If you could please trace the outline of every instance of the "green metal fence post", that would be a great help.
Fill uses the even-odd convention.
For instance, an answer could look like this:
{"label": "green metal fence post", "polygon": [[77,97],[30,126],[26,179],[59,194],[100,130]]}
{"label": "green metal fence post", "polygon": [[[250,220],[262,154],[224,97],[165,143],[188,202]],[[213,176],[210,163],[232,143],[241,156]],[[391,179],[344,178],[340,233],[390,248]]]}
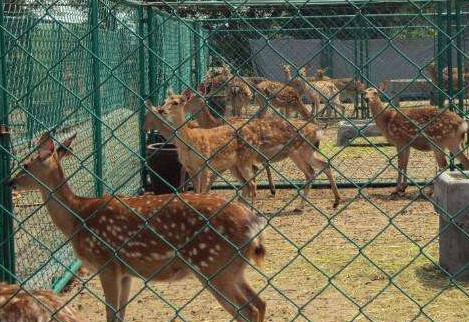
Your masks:
{"label": "green metal fence post", "polygon": [[[144,30],[144,12],[142,7],[138,7],[138,24],[139,46],[139,93],[141,97],[145,98],[146,94],[145,92],[146,88],[145,79],[145,53]],[[145,106],[141,100],[139,100],[138,109],[139,107],[139,123],[140,145],[139,143],[140,150],[140,154],[143,160],[141,162],[141,186],[144,187],[146,186],[146,178],[147,174],[146,167],[146,148],[146,137],[144,129]]]}
{"label": "green metal fence post", "polygon": [[95,181],[95,191],[97,196],[102,196],[104,192],[102,183],[103,173],[103,157],[102,122],[100,78],[100,63],[99,61],[100,53],[99,41],[98,0],[90,0],[90,17],[91,39],[91,45],[93,56],[92,66],[93,84],[93,108],[95,115],[92,119],[93,123],[94,162],[94,172],[96,176]]}
{"label": "green metal fence post", "polygon": [[443,70],[444,63],[443,48],[444,41],[443,38],[442,30],[444,30],[443,25],[443,8],[441,3],[437,3],[437,20],[438,32],[437,37],[438,41],[437,46],[437,52],[436,63],[438,88],[437,96],[438,106],[443,109],[445,98],[444,93]]}
{"label": "green metal fence post", "polygon": [[195,28],[196,33],[195,36],[195,76],[196,84],[200,84],[202,80],[202,54],[203,46],[201,34],[201,27],[200,23],[196,23]]}
{"label": "green metal fence post", "polygon": [[155,39],[156,35],[155,28],[155,14],[153,8],[147,8],[147,27],[149,36],[148,39],[148,45],[151,51],[150,51],[148,56],[149,88],[150,96],[152,100],[155,104],[157,103],[158,95],[157,91],[156,93],[157,83],[156,57],[153,52],[157,51]]}
{"label": "green metal fence post", "polygon": [[458,92],[458,107],[460,116],[465,114],[464,107],[465,88],[464,84],[463,71],[464,68],[463,63],[463,53],[462,55],[463,48],[463,44],[462,35],[464,30],[461,25],[461,5],[460,0],[455,0],[456,27],[456,35],[457,57],[457,62],[458,82],[457,86]]}
{"label": "green metal fence post", "polygon": [[[0,199],[0,241],[1,245],[0,264],[3,266],[0,269],[0,280],[14,282],[15,266],[15,258],[14,241],[12,233],[13,227],[12,213],[13,209],[11,190],[3,184],[4,180],[8,179],[11,171],[10,166],[10,151],[8,127],[9,125],[9,110],[7,88],[6,55],[4,32],[0,27],[0,92],[0,98],[1,102],[0,111]],[[0,4],[0,26],[4,26],[3,4]]]}

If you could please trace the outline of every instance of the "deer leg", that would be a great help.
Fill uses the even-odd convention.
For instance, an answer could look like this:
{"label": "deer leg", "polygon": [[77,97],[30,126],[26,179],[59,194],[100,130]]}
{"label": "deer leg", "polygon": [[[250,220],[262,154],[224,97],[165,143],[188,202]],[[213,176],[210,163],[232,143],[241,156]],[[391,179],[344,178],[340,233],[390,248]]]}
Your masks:
{"label": "deer leg", "polygon": [[294,163],[303,173],[305,177],[305,184],[303,193],[301,196],[300,205],[295,208],[293,212],[302,212],[305,206],[306,200],[308,197],[311,185],[315,175],[314,169],[308,166],[305,156],[298,153],[291,153],[290,157]]}
{"label": "deer leg", "polygon": [[330,166],[327,162],[322,160],[317,157],[316,152],[313,151],[310,159],[311,161],[311,166],[319,170],[317,171],[323,171],[327,177],[330,183],[333,194],[335,199],[333,204],[333,208],[336,208],[339,204],[341,200],[340,194],[333,174]]}
{"label": "deer leg", "polygon": [[226,271],[212,280],[211,285],[208,289],[224,309],[232,315],[237,322],[262,322],[261,317],[262,312],[259,312],[256,306],[250,303],[245,291],[239,283],[239,275],[244,273],[244,267],[241,268],[237,265],[233,267],[239,270],[235,273],[232,268]]}
{"label": "deer leg", "polygon": [[271,195],[275,196],[276,192],[276,188],[272,178],[272,176],[269,164],[267,163],[265,163],[265,171],[266,171],[269,184],[269,188],[271,193]]}
{"label": "deer leg", "polygon": [[250,286],[247,282],[244,277],[240,283],[240,287],[243,292],[248,300],[249,301],[253,303],[253,304],[257,309],[259,313],[259,322],[263,322],[265,318],[266,306],[266,302],[262,299],[259,296]]}
{"label": "deer leg", "polygon": [[118,316],[120,296],[121,292],[121,287],[120,278],[116,268],[112,265],[103,269],[99,274],[100,280],[103,290],[106,302],[106,310],[107,322],[114,322]]}
{"label": "deer leg", "polygon": [[460,144],[458,141],[457,143],[451,144],[451,146],[449,148],[450,150],[453,154],[462,164],[464,168],[464,170],[469,170],[469,161],[465,154],[463,152],[460,146]]}
{"label": "deer leg", "polygon": [[[255,193],[252,189],[253,186],[255,190],[256,188],[255,184],[253,184],[253,180],[248,181],[244,176],[240,170],[239,167],[234,167],[236,168],[231,169],[231,172],[234,177],[240,182],[243,187],[242,188],[242,195],[245,197],[249,195],[250,193],[252,198],[255,198]],[[245,199],[241,197],[240,201],[247,203]],[[252,164],[251,167],[252,169]]]}
{"label": "deer leg", "polygon": [[397,145],[398,157],[398,172],[397,185],[395,190],[392,195],[397,195],[401,193],[404,193],[406,189],[407,179],[407,167],[408,161],[410,154],[410,147],[407,147],[402,149],[398,146]]}
{"label": "deer leg", "polygon": [[434,155],[438,165],[439,170],[441,170],[447,167],[447,161],[445,157],[444,153],[437,148],[433,148]]}
{"label": "deer leg", "polygon": [[250,166],[244,165],[237,167],[239,173],[243,179],[247,184],[245,186],[251,194],[251,199],[253,207],[254,206],[256,198],[256,193],[257,189],[256,185],[254,181],[254,176],[252,164]]}
{"label": "deer leg", "polygon": [[127,308],[128,300],[130,292],[132,280],[132,276],[123,276],[121,280],[121,290],[119,300],[119,311],[118,316],[121,321],[124,321],[126,308]]}

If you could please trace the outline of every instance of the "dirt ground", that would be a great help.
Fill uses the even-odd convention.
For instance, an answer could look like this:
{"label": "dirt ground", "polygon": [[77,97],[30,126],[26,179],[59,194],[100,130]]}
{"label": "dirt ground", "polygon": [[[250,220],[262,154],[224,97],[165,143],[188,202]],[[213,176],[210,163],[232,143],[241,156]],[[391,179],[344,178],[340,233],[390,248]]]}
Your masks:
{"label": "dirt ground", "polygon": [[[262,275],[251,268],[248,273],[248,279],[267,303],[267,322],[287,321],[359,321],[427,321],[431,320],[449,322],[464,321],[469,315],[469,297],[463,293],[469,291],[468,284],[452,285],[432,263],[438,261],[438,218],[430,203],[420,197],[412,187],[405,196],[396,200],[390,198],[391,189],[366,189],[359,192],[354,189],[342,189],[344,201],[337,211],[333,211],[330,191],[321,189],[312,191],[311,202],[315,205],[307,207],[303,214],[293,214],[293,203],[280,213],[276,213],[296,197],[296,192],[282,189],[274,198],[266,191],[261,191],[258,207],[269,218],[269,224],[264,233],[264,241],[268,253],[265,265],[261,269]],[[230,321],[229,317],[194,277],[182,281],[171,283],[149,283],[147,289],[138,280],[134,283],[126,320],[131,322],[164,321]],[[86,289],[81,291],[82,284],[76,282],[66,296],[75,297],[72,302],[86,322],[105,321],[104,304],[95,297],[103,298],[97,278],[86,283]]]}
{"label": "dirt ground", "polygon": [[[469,283],[452,284],[434,265],[438,260],[438,218],[430,202],[419,195],[416,188],[411,187],[404,197],[396,199],[390,197],[393,188],[340,189],[343,201],[337,210],[332,209],[333,198],[330,189],[312,189],[309,199],[310,203],[301,215],[292,212],[299,200],[297,190],[278,190],[275,198],[266,191],[260,191],[256,206],[260,213],[268,218],[268,225],[264,232],[264,242],[268,253],[265,265],[258,272],[251,268],[248,273],[248,280],[267,302],[267,322],[306,321],[336,322],[343,321],[429,321],[456,322],[467,320],[469,313]],[[194,277],[179,282],[143,284],[135,279],[126,318],[127,322],[166,321],[231,321],[229,316]],[[337,122],[326,130],[321,146],[322,157],[329,158],[339,183],[362,182],[370,184],[383,181],[394,182],[397,174],[395,148],[383,145],[383,138],[356,139],[351,147],[336,147]],[[99,281],[95,278],[90,280],[86,272],[81,271],[84,283],[74,281],[65,294],[86,322],[105,321],[105,306]],[[413,151],[409,166],[409,175],[415,182],[434,178],[436,168],[432,155]],[[303,179],[302,175],[289,160],[272,165],[276,183]],[[46,223],[43,216],[37,217],[50,239],[55,228]],[[78,187],[88,187],[89,183],[84,180],[77,183]],[[233,191],[219,190],[220,194],[231,195]],[[114,177],[119,182],[127,178],[123,175]],[[265,181],[265,176],[261,173],[258,181]],[[322,174],[317,181],[324,181]],[[232,180],[227,173],[226,180]],[[37,228],[38,223],[30,223]]]}

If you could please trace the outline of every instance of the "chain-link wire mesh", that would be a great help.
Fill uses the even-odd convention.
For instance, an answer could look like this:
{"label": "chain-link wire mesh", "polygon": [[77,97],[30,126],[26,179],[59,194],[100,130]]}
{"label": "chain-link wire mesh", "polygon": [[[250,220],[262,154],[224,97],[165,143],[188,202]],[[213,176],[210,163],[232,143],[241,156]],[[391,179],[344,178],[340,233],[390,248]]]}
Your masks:
{"label": "chain-link wire mesh", "polygon": [[[64,304],[75,308],[84,321],[105,320],[105,309],[128,313],[123,321],[169,320],[177,321],[234,319],[241,321],[263,321],[263,306],[267,305],[266,321],[464,321],[467,317],[468,286],[462,281],[469,259],[458,257],[468,238],[461,215],[443,207],[424,191],[446,170],[460,171],[454,153],[466,155],[467,110],[469,102],[469,5],[463,1],[282,1],[220,1],[142,2],[131,0],[46,0],[36,1],[10,0],[3,3],[0,29],[2,110],[0,131],[2,164],[0,268],[2,279],[19,284],[26,294],[0,284],[0,319],[14,296],[28,296],[39,303],[50,320],[68,321],[57,312],[65,312]],[[61,169],[45,161],[61,159],[60,143],[77,132],[69,157],[63,159],[64,181],[57,182]],[[51,288],[60,292],[71,279],[61,304],[53,304],[30,289]],[[109,279],[125,282],[128,274],[141,278],[131,289],[127,304],[125,290],[110,292]],[[7,182],[25,186],[21,179],[32,174],[42,186],[31,191],[20,190],[12,195]],[[153,196],[151,180],[178,182],[165,197]],[[37,144],[42,133],[49,132],[56,147],[51,157],[41,158],[47,144]],[[443,263],[442,250],[465,264],[456,269]],[[63,232],[63,213],[80,231],[70,235]],[[203,186],[214,174],[210,194],[182,194],[180,185],[199,193],[211,188]],[[442,246],[450,233],[460,237],[455,247]],[[148,130],[159,132],[162,145],[154,145]],[[263,268],[250,263],[263,257],[266,248],[268,253]],[[410,146],[414,148],[407,167],[403,158]],[[112,295],[125,299],[121,307],[116,307]],[[396,184],[397,175],[410,184],[406,193],[403,183]],[[170,178],[152,167],[169,168]],[[185,175],[178,162],[189,172],[185,180],[173,178]],[[445,155],[449,162],[441,160],[441,150],[451,148]],[[367,87],[380,88],[375,98]],[[430,105],[438,106],[438,111],[420,109]],[[196,277],[181,280],[189,271]],[[81,200],[77,196],[104,198]],[[152,283],[154,278],[172,283]],[[334,177],[340,190],[334,192]],[[309,183],[314,187],[306,196]]]}

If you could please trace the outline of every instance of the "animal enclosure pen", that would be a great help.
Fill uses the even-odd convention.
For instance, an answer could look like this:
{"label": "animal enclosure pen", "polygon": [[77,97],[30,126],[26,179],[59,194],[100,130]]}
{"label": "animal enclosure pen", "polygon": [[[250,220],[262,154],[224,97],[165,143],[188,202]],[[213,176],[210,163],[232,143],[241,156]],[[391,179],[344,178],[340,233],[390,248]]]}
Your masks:
{"label": "animal enclosure pen", "polygon": [[[242,115],[253,120],[261,104],[257,98],[266,97],[270,112],[287,121],[295,119],[274,111],[275,93],[260,93],[257,79],[280,82],[283,87],[318,81],[317,69],[325,69],[325,79],[346,79],[346,84],[331,95],[321,94],[317,113],[312,115],[324,132],[317,155],[329,163],[342,193],[342,202],[335,210],[328,180],[322,170],[313,182],[314,188],[301,215],[290,211],[302,199],[303,173],[292,160],[268,160],[276,186],[282,188],[274,197],[261,190],[253,211],[267,221],[262,230],[267,253],[265,266],[248,265],[248,278],[267,304],[267,321],[460,321],[468,318],[469,286],[457,280],[438,264],[438,217],[433,208],[433,199],[419,193],[440,173],[428,152],[414,151],[406,176],[413,187],[401,198],[390,197],[398,170],[396,149],[380,137],[368,137],[361,126],[373,123],[373,114],[361,94],[358,82],[372,88],[384,83],[382,99],[392,107],[407,112],[432,103],[467,118],[469,73],[469,5],[464,1],[382,0],[311,0],[142,2],[135,0],[3,0],[0,19],[1,93],[0,166],[0,279],[20,284],[25,288],[51,288],[60,293],[71,279],[65,298],[86,321],[104,320],[105,300],[95,274],[80,270],[81,262],[74,257],[70,239],[63,236],[51,220],[39,191],[13,193],[4,183],[23,169],[22,162],[37,153],[37,140],[44,131],[51,131],[57,144],[77,132],[71,157],[63,160],[68,185],[80,196],[137,195],[148,187],[147,176],[151,171],[146,162],[145,113],[152,113],[143,102],[149,97],[155,106],[164,105],[168,88],[180,94],[187,88],[208,100],[224,91],[236,77],[255,95]],[[201,287],[194,278],[167,284],[145,281],[132,288],[125,321],[167,320],[184,321],[200,320],[227,321],[231,319],[208,294],[213,277],[206,277]],[[232,202],[243,187],[231,175],[219,173],[213,188]],[[216,76],[218,68],[228,64],[229,77],[219,89],[206,93],[199,85]],[[341,147],[335,140],[341,125],[350,123],[359,134]],[[229,123],[231,119],[209,104],[211,113]],[[334,115],[326,117],[335,96],[344,110],[334,106]],[[255,179],[262,188],[267,180],[262,171]],[[303,99],[309,112],[315,110],[306,94]],[[288,66],[293,73],[287,77],[282,65]],[[171,134],[181,139],[182,130]]]}

